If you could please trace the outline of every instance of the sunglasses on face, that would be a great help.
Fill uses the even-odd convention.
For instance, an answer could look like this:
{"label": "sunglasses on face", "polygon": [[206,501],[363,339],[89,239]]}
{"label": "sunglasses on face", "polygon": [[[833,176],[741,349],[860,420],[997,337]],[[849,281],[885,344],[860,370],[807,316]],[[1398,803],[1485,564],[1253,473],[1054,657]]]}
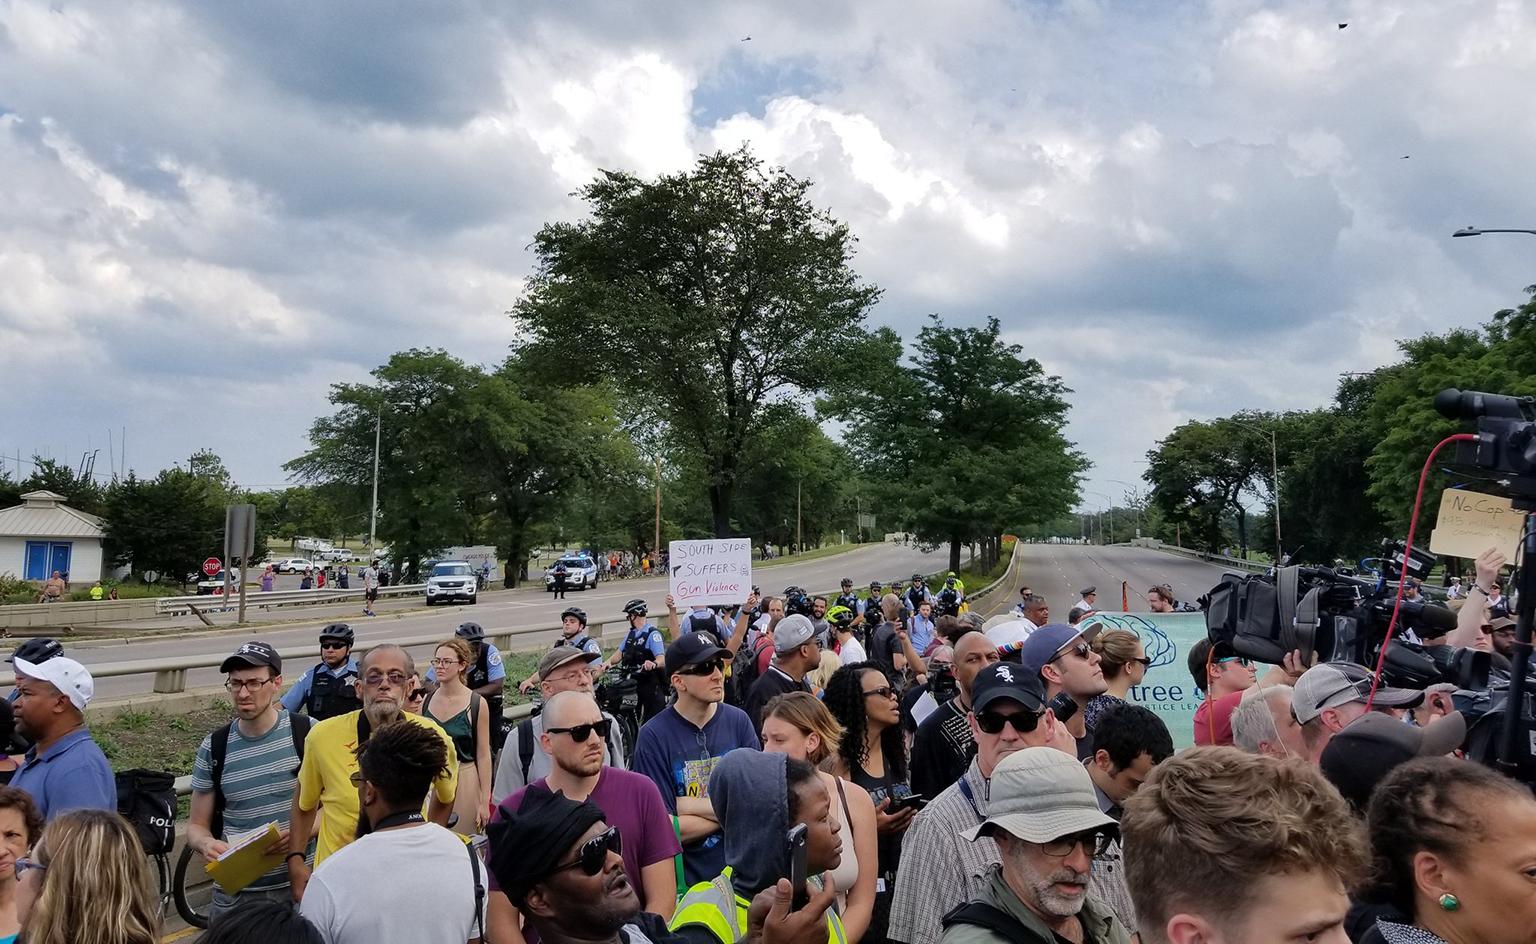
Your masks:
{"label": "sunglasses on face", "polygon": [[1089,643],[1085,641],[1079,641],[1079,642],[1064,649],[1056,654],[1051,661],[1056,661],[1070,654],[1076,654],[1079,658],[1087,659],[1091,651],[1091,647]]}
{"label": "sunglasses on face", "polygon": [[1236,663],[1245,668],[1252,668],[1252,662],[1248,657],[1233,656],[1215,659],[1216,664],[1223,664]]}
{"label": "sunglasses on face", "polygon": [[603,833],[583,843],[572,861],[556,867],[552,872],[559,872],[578,867],[588,876],[594,876],[600,873],[606,861],[608,852],[622,854],[622,840],[617,827],[611,827]]}
{"label": "sunglasses on face", "polygon": [[18,882],[27,871],[46,871],[48,866],[29,857],[23,857],[16,860],[14,866],[15,874]]}
{"label": "sunglasses on face", "polygon": [[1128,661],[1128,664],[1139,664],[1145,668],[1150,668],[1151,662],[1152,660],[1148,657],[1143,656],[1141,657],[1134,657]]}
{"label": "sunglasses on face", "polygon": [[679,670],[680,674],[699,676],[708,676],[724,670],[724,660],[718,658],[683,668]]}
{"label": "sunglasses on face", "polygon": [[350,647],[350,643],[332,640],[323,640],[320,644],[321,650],[329,650],[346,649]]}
{"label": "sunglasses on face", "polygon": [[611,719],[605,718],[595,722],[566,727],[545,728],[545,733],[554,734],[564,733],[569,735],[574,742],[585,742],[593,731],[597,732],[599,738],[604,739],[608,737],[611,726]]}
{"label": "sunglasses on face", "polygon": [[367,687],[379,687],[387,684],[396,687],[401,687],[411,681],[411,676],[403,673],[390,673],[386,674],[376,673],[370,673],[362,679]]}
{"label": "sunglasses on face", "polygon": [[1036,730],[1043,713],[1023,712],[1005,715],[1000,713],[987,711],[976,715],[978,727],[986,734],[993,735],[1001,733],[1005,725],[1011,725],[1017,733],[1029,733]]}
{"label": "sunglasses on face", "polygon": [[871,690],[867,690],[863,692],[864,698],[875,697],[890,699],[895,697],[896,693],[892,687],[888,686],[884,686]]}

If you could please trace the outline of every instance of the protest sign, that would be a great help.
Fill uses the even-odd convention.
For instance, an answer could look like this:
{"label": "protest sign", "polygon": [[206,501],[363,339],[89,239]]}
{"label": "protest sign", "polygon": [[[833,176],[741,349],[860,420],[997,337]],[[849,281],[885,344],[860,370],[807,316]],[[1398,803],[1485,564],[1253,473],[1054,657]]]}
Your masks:
{"label": "protest sign", "polygon": [[1510,561],[1515,559],[1525,520],[1525,512],[1513,509],[1510,499],[1460,489],[1446,489],[1442,495],[1438,518],[1430,539],[1430,549],[1433,553],[1463,558],[1475,559],[1490,547],[1498,547]]}
{"label": "protest sign", "polygon": [[729,538],[725,539],[669,541],[669,572],[670,592],[678,609],[716,604],[741,604],[746,600],[752,585],[751,541],[747,538]]}

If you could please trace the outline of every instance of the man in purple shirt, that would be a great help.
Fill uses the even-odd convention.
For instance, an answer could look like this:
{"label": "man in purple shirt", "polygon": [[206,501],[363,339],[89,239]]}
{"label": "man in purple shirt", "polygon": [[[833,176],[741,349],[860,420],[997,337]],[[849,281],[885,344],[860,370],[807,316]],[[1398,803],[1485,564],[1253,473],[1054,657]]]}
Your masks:
{"label": "man in purple shirt", "polygon": [[109,763],[86,729],[82,712],[94,694],[94,682],[88,671],[77,661],[61,656],[36,664],[18,658],[14,660],[17,696],[14,707],[18,731],[34,743],[21,766],[12,777],[10,785],[27,791],[47,820],[72,809],[91,808],[115,811],[117,802],[115,780]]}
{"label": "man in purple shirt", "polygon": [[[530,791],[559,792],[574,801],[589,800],[602,809],[607,824],[619,829],[626,874],[634,877],[643,910],[670,919],[678,896],[674,858],[682,851],[659,790],[649,777],[604,765],[606,728],[614,722],[601,712],[591,693],[575,691],[555,693],[543,706],[544,726],[539,742],[553,762],[549,775],[508,795],[493,814],[492,823],[517,814]],[[487,923],[490,941],[514,940],[521,915],[491,876]],[[523,939],[533,942],[532,929],[523,929]]]}

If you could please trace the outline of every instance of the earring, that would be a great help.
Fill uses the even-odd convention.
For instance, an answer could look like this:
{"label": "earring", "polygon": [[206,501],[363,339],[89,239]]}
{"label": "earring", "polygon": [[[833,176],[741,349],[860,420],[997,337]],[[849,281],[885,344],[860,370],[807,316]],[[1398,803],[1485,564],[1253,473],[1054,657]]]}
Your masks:
{"label": "earring", "polygon": [[1458,898],[1453,894],[1447,893],[1439,897],[1439,904],[1442,909],[1447,912],[1455,912],[1459,910],[1461,904]]}

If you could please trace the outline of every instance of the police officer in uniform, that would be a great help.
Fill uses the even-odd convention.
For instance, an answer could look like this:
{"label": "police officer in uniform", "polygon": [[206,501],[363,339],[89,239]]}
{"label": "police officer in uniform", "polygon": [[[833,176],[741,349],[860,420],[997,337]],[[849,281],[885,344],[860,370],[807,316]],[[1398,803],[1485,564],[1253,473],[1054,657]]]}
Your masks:
{"label": "police officer in uniform", "polygon": [[[570,606],[561,613],[561,629],[562,637],[554,643],[554,647],[569,646],[596,655],[601,661],[602,653],[600,644],[587,635],[588,618],[584,610],[578,607]],[[527,695],[539,681],[537,670],[519,685],[520,692]]]}
{"label": "police officer in uniform", "polygon": [[357,692],[360,675],[358,662],[350,655],[355,640],[353,631],[347,623],[332,623],[320,632],[321,662],[308,670],[281,699],[283,706],[292,713],[302,709],[314,720],[318,721],[359,710],[363,707]]}
{"label": "police officer in uniform", "polygon": [[647,619],[648,608],[644,600],[636,598],[625,604],[624,609],[630,628],[619,650],[606,662],[605,669],[620,663],[636,671],[637,692],[640,702],[642,725],[666,706],[664,659],[665,655],[665,641],[660,630]]}
{"label": "police officer in uniform", "polygon": [[842,606],[857,614],[860,606],[860,599],[854,589],[854,584],[851,578],[846,577],[841,579],[840,588],[840,593],[833,602],[833,606]]}
{"label": "police officer in uniform", "polygon": [[[499,751],[505,739],[504,722],[504,688],[506,675],[502,655],[494,645],[485,641],[485,632],[477,622],[463,622],[458,627],[454,635],[470,644],[473,654],[466,678],[467,686],[486,700],[492,723],[490,734],[492,751]],[[435,690],[437,686],[434,668],[429,670],[425,680],[428,690]]]}

